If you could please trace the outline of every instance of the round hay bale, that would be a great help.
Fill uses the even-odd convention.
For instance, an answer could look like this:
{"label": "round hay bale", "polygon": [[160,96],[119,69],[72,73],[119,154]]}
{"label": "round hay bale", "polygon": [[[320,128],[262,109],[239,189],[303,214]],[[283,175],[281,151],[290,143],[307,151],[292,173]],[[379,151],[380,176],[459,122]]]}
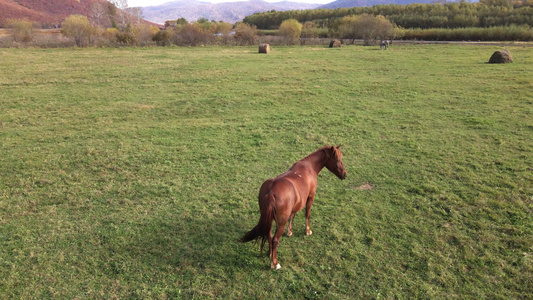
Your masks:
{"label": "round hay bale", "polygon": [[265,54],[270,52],[270,45],[268,44],[260,44],[259,47],[259,53],[265,53]]}
{"label": "round hay bale", "polygon": [[342,45],[341,41],[337,39],[336,40],[332,40],[329,45],[330,48],[337,47],[341,47]]}
{"label": "round hay bale", "polygon": [[507,50],[503,50],[501,51],[497,51],[493,53],[489,60],[489,63],[508,63],[513,62],[513,59],[509,51]]}

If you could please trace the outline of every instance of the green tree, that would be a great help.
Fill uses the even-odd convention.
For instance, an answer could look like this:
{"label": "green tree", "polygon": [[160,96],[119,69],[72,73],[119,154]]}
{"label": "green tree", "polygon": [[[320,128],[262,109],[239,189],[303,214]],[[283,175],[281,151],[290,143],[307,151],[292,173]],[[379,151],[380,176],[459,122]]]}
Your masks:
{"label": "green tree", "polygon": [[300,23],[295,19],[289,19],[282,22],[279,28],[279,34],[284,40],[284,41],[287,45],[294,44],[298,41],[301,35],[302,31],[302,24]]}
{"label": "green tree", "polygon": [[[532,10],[533,6],[533,0],[481,0],[475,3],[470,3],[466,1],[457,1],[443,3],[443,1],[437,0],[440,4],[422,4],[418,3],[405,5],[375,5],[371,7],[357,7],[333,9],[320,9],[310,10],[257,13],[244,18],[243,22],[251,25],[255,25],[261,29],[277,29],[283,20],[295,19],[302,23],[312,21],[320,28],[331,28],[344,16],[368,14],[376,16],[380,15],[384,16],[393,23],[404,28],[455,28],[469,26],[481,26],[485,27],[496,26],[523,25],[533,26]],[[485,22],[486,18],[490,18],[489,22]]]}
{"label": "green tree", "polygon": [[367,14],[348,16],[341,19],[337,34],[342,38],[351,39],[352,41],[356,39],[363,39],[365,45],[371,45],[377,40],[391,39],[395,37],[396,29],[394,25],[384,17],[380,15],[376,16]]}
{"label": "green tree", "polygon": [[315,23],[311,21],[307,21],[303,24],[302,29],[301,37],[305,39],[311,39],[318,38],[319,36],[319,30]]}
{"label": "green tree", "polygon": [[159,30],[158,32],[153,35],[152,40],[159,46],[165,46],[170,45],[171,36],[170,31],[164,30]]}
{"label": "green tree", "polygon": [[74,38],[75,42],[78,47],[86,47],[90,43],[91,39],[95,33],[95,28],[91,25],[86,16],[80,15],[71,15],[65,19],[62,25],[61,33],[67,37]]}
{"label": "green tree", "polygon": [[347,16],[343,17],[337,25],[336,34],[339,38],[352,40],[352,42],[356,39],[361,37],[357,29],[359,20],[359,16],[353,15],[349,15],[351,16]]}
{"label": "green tree", "polygon": [[28,43],[32,41],[34,36],[34,24],[29,19],[25,18],[26,19],[8,19],[6,22],[6,28],[10,28],[11,34],[13,38],[16,42],[24,43]]}
{"label": "green tree", "polygon": [[186,19],[182,17],[182,18],[177,19],[176,23],[178,24],[176,25],[185,25],[190,23],[186,20]]}

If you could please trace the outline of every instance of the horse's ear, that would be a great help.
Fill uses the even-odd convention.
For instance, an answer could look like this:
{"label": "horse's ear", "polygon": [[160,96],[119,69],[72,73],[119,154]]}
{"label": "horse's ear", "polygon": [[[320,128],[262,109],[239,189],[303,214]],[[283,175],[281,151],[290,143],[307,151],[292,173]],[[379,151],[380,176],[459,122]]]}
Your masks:
{"label": "horse's ear", "polygon": [[335,147],[338,149],[343,145],[339,144],[339,145]]}

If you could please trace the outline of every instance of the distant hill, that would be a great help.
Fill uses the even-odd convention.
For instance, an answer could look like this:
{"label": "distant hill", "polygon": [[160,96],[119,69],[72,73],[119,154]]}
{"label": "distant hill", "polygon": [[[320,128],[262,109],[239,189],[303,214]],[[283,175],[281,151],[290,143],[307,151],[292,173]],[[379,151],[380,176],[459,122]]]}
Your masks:
{"label": "distant hill", "polygon": [[27,18],[35,22],[50,26],[57,26],[68,16],[72,14],[90,15],[90,3],[98,0],[15,0],[0,0],[0,25],[2,25],[6,19],[13,18]]}
{"label": "distant hill", "polygon": [[[77,14],[87,16],[91,21],[98,12],[101,16],[99,22],[94,22],[109,27],[111,23],[108,13],[109,8],[107,0],[0,0],[0,27],[4,25],[5,21],[10,18],[17,19],[27,18],[34,22],[40,23],[44,28],[57,27],[70,15]],[[153,24],[142,20],[141,23],[149,24]]]}
{"label": "distant hill", "polygon": [[162,24],[166,21],[184,18],[190,21],[195,21],[201,18],[205,18],[209,20],[222,21],[233,23],[240,21],[247,16],[259,12],[263,12],[273,10],[281,11],[288,10],[300,10],[317,8],[319,4],[310,4],[286,1],[274,3],[270,3],[259,0],[255,0],[243,2],[232,2],[213,4],[207,2],[182,0],[180,1],[171,2],[156,6],[142,7],[143,14],[143,18],[152,22]]}
{"label": "distant hill", "polygon": [[372,6],[376,5],[385,4],[390,4],[405,5],[413,3],[421,3],[425,4],[434,3],[436,0],[338,0],[327,4],[323,5],[317,8],[324,9],[335,9],[340,8],[361,7]]}

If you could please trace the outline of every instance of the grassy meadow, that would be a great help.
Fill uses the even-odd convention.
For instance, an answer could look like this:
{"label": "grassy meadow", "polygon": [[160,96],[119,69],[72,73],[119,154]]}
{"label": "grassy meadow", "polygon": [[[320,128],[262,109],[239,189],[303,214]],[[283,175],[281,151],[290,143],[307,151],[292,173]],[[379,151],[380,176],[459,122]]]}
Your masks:
{"label": "grassy meadow", "polygon": [[[491,54],[503,46],[453,45],[394,45],[385,52],[376,47],[349,46],[333,49],[320,46],[274,48],[269,55],[257,55],[257,47],[141,48],[101,49],[0,49],[0,299],[150,299],[201,299],[210,298],[259,299],[315,298],[324,299],[414,299],[533,299],[533,47],[508,46],[516,62],[504,65],[486,64]],[[348,178],[342,182],[326,170],[321,173],[311,219],[312,237],[305,236],[304,213],[296,214],[293,237],[283,237],[277,254],[283,269],[271,272],[268,256],[259,257],[259,245],[235,241],[258,222],[257,192],[263,181],[287,170],[296,161],[326,144],[342,144]]]}

